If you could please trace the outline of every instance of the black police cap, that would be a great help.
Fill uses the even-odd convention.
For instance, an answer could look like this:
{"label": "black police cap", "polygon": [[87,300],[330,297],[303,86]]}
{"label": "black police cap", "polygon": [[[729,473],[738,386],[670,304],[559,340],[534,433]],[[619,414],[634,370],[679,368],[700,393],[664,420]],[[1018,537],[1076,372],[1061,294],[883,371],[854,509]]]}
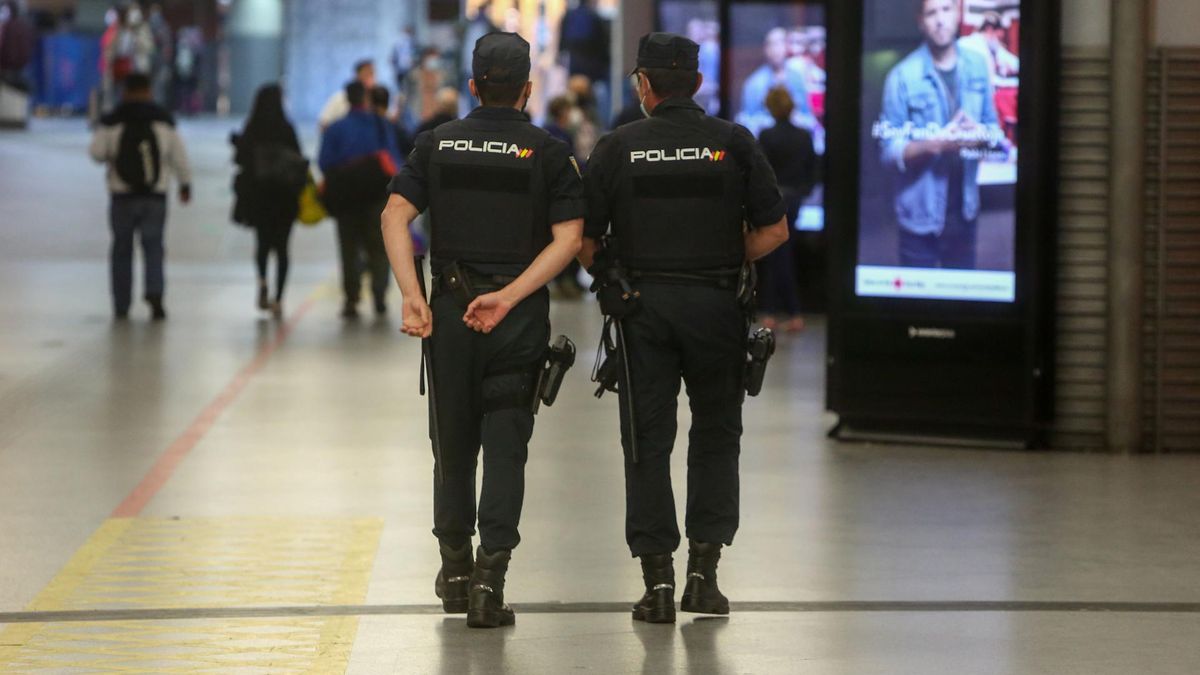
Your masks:
{"label": "black police cap", "polygon": [[656,32],[645,35],[640,39],[635,71],[646,68],[692,71],[698,71],[698,59],[699,45],[688,38],[673,33]]}
{"label": "black police cap", "polygon": [[472,74],[477,83],[514,84],[528,82],[531,67],[529,54],[530,44],[516,33],[494,32],[481,37],[475,44],[472,63]]}

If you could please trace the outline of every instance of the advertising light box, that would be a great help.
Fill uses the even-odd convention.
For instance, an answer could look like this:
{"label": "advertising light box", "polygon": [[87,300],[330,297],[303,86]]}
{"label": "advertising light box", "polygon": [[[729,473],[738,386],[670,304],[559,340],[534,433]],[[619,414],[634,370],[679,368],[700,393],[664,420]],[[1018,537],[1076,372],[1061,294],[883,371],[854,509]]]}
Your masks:
{"label": "advertising light box", "polygon": [[859,184],[859,231],[855,287],[858,296],[941,299],[1007,303],[1016,299],[1016,196],[1019,123],[1017,112],[1021,67],[1018,45],[1022,12],[1017,4],[954,0],[864,0],[861,108],[862,137]]}
{"label": "advertising light box", "polygon": [[1057,92],[1060,10],[1057,0],[848,0],[828,5],[830,57],[826,120],[828,177],[826,181],[827,230],[831,235],[827,405],[838,417],[837,438],[945,438],[1037,446],[1053,412],[1056,191]]}

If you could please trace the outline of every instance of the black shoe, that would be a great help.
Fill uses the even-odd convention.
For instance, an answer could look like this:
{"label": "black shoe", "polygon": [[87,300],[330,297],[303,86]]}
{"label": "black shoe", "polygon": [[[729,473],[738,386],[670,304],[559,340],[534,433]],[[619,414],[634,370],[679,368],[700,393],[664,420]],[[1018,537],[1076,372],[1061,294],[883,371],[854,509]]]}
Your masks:
{"label": "black shoe", "polygon": [[681,601],[681,611],[706,614],[729,615],[729,601],[720,591],[717,584],[717,575],[716,571],[720,556],[722,545],[690,541],[687,571],[687,580]]}
{"label": "black shoe", "polygon": [[480,628],[490,628],[515,624],[515,613],[504,601],[503,592],[506,572],[511,555],[511,551],[503,549],[489,555],[480,545],[476,552],[475,566],[471,577],[468,598],[467,623],[469,627]]}
{"label": "black shoe", "polygon": [[340,314],[343,319],[352,320],[357,319],[359,315],[357,308],[357,303],[355,302],[346,301]]}
{"label": "black shoe", "polygon": [[675,587],[673,562],[671,553],[641,556],[641,563],[646,591],[644,595],[633,607],[632,616],[634,620],[652,623],[674,623],[676,619],[674,600],[674,591]]}
{"label": "black shoe", "polygon": [[147,296],[146,301],[150,306],[152,311],[152,319],[155,321],[161,321],[167,319],[167,314],[162,302],[162,298],[159,296]]}
{"label": "black shoe", "polygon": [[114,310],[114,319],[119,322],[123,322],[128,320],[129,316],[129,309],[119,310]]}
{"label": "black shoe", "polygon": [[376,315],[381,317],[386,315],[388,311],[388,308],[385,300],[381,299],[376,299],[374,303],[374,307]]}
{"label": "black shoe", "polygon": [[266,310],[270,309],[270,304],[268,292],[268,286],[266,281],[260,278],[259,282],[257,303],[257,307],[261,310]]}
{"label": "black shoe", "polygon": [[472,549],[469,542],[456,549],[441,542],[439,546],[442,564],[435,581],[435,595],[442,600],[444,612],[450,614],[459,614],[468,612],[468,594],[469,584],[473,570]]}

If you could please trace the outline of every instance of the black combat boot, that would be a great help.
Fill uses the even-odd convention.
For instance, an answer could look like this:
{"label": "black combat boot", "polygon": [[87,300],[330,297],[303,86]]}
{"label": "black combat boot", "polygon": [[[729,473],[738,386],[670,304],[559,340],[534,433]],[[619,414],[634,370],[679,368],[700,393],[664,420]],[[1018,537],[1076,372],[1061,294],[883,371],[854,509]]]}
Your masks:
{"label": "black combat boot", "polygon": [[500,550],[490,554],[486,552],[483,546],[478,546],[474,570],[471,577],[467,615],[467,626],[479,628],[488,628],[515,624],[515,613],[504,601],[504,593],[505,575],[511,555],[511,550]]}
{"label": "black combat boot", "polygon": [[468,590],[473,566],[471,543],[467,542],[457,549],[443,543],[439,545],[442,564],[435,581],[435,594],[441,599],[445,613],[451,614],[468,612]]}
{"label": "black combat boot", "polygon": [[716,571],[720,557],[721,544],[702,543],[692,540],[689,544],[689,556],[687,568],[687,579],[681,602],[681,610],[686,612],[725,615],[729,614],[729,601],[718,589]]}
{"label": "black combat boot", "polygon": [[634,607],[632,613],[633,619],[650,623],[674,623],[676,619],[674,596],[675,581],[672,554],[641,555],[641,563],[646,591]]}

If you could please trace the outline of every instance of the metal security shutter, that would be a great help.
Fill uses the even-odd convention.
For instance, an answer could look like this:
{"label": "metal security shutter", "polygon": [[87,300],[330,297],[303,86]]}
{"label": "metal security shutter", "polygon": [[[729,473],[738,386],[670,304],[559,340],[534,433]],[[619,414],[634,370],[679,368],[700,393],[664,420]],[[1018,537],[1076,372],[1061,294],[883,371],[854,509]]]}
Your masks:
{"label": "metal security shutter", "polygon": [[1050,438],[1054,448],[1103,449],[1106,421],[1105,367],[1107,356],[1107,295],[1109,155],[1109,114],[1110,61],[1106,50],[1067,48],[1063,52],[1060,94],[1058,270],[1055,420]]}
{"label": "metal security shutter", "polygon": [[1147,186],[1146,249],[1145,374],[1146,448],[1158,452],[1200,452],[1200,50],[1163,49],[1154,54],[1147,67]]}

